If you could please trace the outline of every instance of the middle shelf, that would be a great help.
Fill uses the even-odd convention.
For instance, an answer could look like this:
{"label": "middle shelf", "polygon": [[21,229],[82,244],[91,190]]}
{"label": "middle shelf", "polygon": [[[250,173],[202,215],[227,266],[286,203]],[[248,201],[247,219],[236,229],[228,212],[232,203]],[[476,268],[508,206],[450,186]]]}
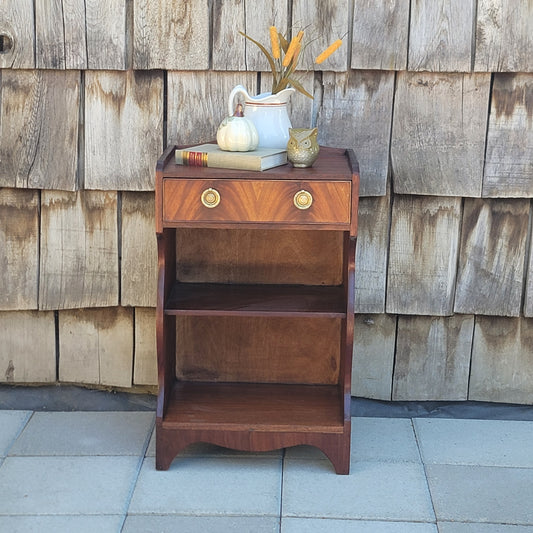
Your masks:
{"label": "middle shelf", "polygon": [[345,288],[341,286],[266,285],[251,284],[185,283],[175,282],[165,306],[165,314],[170,315],[205,316],[240,316],[305,317],[314,316],[318,318],[342,318],[346,316]]}

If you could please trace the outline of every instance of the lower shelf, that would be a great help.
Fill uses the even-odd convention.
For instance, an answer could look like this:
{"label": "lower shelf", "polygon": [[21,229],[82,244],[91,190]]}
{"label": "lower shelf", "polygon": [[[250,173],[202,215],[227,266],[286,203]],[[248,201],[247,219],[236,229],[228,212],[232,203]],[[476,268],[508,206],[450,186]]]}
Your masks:
{"label": "lower shelf", "polygon": [[177,382],[173,388],[164,418],[160,422],[162,428],[192,430],[285,432],[344,433],[343,415],[343,399],[338,386],[231,383],[191,382]]}

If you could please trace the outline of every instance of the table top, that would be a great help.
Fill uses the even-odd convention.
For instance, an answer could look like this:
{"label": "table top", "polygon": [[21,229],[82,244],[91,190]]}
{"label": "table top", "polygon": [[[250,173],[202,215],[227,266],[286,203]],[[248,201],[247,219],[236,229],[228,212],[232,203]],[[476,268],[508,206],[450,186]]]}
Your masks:
{"label": "table top", "polygon": [[[178,146],[170,145],[158,161],[157,170],[158,176],[182,178],[221,179],[225,178],[255,180],[273,179],[286,180],[325,180],[332,181],[336,180],[358,182],[358,163],[353,151],[348,149],[320,147],[320,154],[311,168],[295,168],[289,163],[263,171],[251,171],[216,168],[184,166],[175,164],[174,153]],[[155,186],[161,186],[158,182]]]}

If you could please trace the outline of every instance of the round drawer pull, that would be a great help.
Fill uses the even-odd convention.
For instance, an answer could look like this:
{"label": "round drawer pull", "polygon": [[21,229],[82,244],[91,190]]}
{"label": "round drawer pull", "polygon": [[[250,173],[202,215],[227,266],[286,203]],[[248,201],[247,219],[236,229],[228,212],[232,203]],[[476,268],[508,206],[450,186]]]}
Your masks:
{"label": "round drawer pull", "polygon": [[201,196],[201,200],[203,205],[208,208],[213,208],[220,204],[220,195],[217,190],[212,188],[207,188],[209,189],[204,190]]}
{"label": "round drawer pull", "polygon": [[311,193],[305,190],[299,190],[294,196],[294,205],[299,209],[304,210],[310,208],[312,204],[313,200]]}

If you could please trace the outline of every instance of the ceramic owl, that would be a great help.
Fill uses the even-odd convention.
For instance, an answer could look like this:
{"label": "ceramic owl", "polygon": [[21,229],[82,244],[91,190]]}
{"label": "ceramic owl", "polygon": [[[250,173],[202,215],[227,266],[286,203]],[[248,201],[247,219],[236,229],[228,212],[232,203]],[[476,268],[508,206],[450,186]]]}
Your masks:
{"label": "ceramic owl", "polygon": [[316,127],[311,129],[303,128],[289,128],[289,140],[287,146],[287,156],[289,161],[296,167],[302,168],[311,167],[317,158],[319,153],[319,146],[317,140],[318,129]]}

